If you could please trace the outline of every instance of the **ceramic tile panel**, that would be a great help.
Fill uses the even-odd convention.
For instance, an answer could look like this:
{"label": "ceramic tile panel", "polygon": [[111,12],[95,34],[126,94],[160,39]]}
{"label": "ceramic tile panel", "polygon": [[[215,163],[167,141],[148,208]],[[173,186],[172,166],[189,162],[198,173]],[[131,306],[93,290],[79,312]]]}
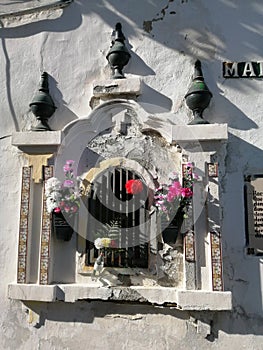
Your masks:
{"label": "ceramic tile panel", "polygon": [[26,283],[27,271],[26,272],[27,267],[28,235],[29,218],[30,196],[31,174],[31,167],[22,167],[22,179],[21,194],[20,217],[19,233],[18,254],[17,277],[17,283]]}
{"label": "ceramic tile panel", "polygon": [[193,231],[191,230],[189,230],[185,235],[184,239],[185,251],[185,260],[189,262],[195,262],[195,236]]}
{"label": "ceramic tile panel", "polygon": [[[47,210],[46,202],[45,189],[45,183],[44,181],[43,195],[43,199],[42,222],[41,236],[40,259],[40,270],[39,283],[44,285],[49,283],[49,264],[50,248],[51,226],[51,217]],[[44,180],[47,180],[53,176],[53,166],[44,166]]]}
{"label": "ceramic tile panel", "polygon": [[212,278],[213,290],[216,291],[223,291],[223,287],[222,268],[222,261],[221,242],[221,238],[219,234],[217,233],[211,232],[210,235],[211,247],[211,251],[212,271]]}

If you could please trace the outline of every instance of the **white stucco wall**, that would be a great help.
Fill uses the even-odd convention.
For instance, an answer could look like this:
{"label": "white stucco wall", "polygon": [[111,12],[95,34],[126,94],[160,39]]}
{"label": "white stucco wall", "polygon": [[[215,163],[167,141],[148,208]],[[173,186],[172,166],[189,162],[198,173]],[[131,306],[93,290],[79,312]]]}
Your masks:
{"label": "white stucco wall", "polygon": [[[0,55],[0,100],[1,122],[0,141],[1,173],[0,190],[1,195],[0,230],[0,349],[86,349],[89,344],[95,349],[210,349],[239,348],[261,349],[263,330],[262,310],[263,260],[259,257],[245,255],[245,236],[243,190],[243,173],[251,171],[263,171],[262,108],[263,79],[224,79],[222,75],[222,61],[262,61],[262,19],[263,6],[260,0],[219,0],[215,1],[193,0],[95,1],[77,0],[66,8],[21,17],[2,19],[0,33],[1,40]],[[125,71],[127,77],[140,76],[144,82],[142,94],[138,100],[150,114],[155,112],[162,119],[169,111],[173,113],[173,122],[186,124],[191,114],[184,104],[183,98],[188,89],[196,57],[201,60],[206,83],[214,95],[209,107],[203,115],[212,123],[229,123],[229,139],[226,150],[226,159],[221,176],[222,227],[225,289],[233,292],[233,312],[207,313],[189,313],[167,308],[156,308],[151,306],[123,305],[99,302],[88,302],[45,304],[32,303],[28,306],[41,316],[37,321],[19,301],[7,300],[7,284],[16,280],[16,265],[21,179],[21,166],[27,163],[21,152],[11,144],[11,132],[28,130],[35,119],[29,111],[29,105],[38,86],[41,71],[46,70],[50,76],[50,91],[57,109],[49,125],[57,131],[74,119],[87,116],[91,111],[89,104],[92,94],[92,81],[109,78],[110,71],[105,57],[109,48],[112,30],[118,20],[122,23],[127,45],[130,50],[132,57]],[[195,319],[204,320],[203,327],[213,319],[212,334],[206,340],[202,326],[196,328]]]}

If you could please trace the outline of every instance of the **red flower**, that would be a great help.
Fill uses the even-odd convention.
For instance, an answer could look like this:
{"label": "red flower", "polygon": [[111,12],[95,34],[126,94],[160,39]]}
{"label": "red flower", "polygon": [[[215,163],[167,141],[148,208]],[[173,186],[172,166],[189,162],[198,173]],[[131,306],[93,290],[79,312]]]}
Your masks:
{"label": "red flower", "polygon": [[128,180],[125,185],[126,191],[129,194],[137,194],[143,191],[143,185],[141,180]]}
{"label": "red flower", "polygon": [[181,191],[182,197],[184,197],[188,198],[192,197],[193,193],[191,189],[189,188],[182,188],[182,193]]}

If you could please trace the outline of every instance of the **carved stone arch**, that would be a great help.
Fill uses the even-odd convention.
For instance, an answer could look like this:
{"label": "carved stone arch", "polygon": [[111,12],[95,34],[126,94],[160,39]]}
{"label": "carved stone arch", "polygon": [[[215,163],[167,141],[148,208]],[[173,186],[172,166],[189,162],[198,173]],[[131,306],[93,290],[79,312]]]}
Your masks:
{"label": "carved stone arch", "polygon": [[114,119],[118,113],[124,113],[128,110],[133,116],[141,133],[146,133],[150,131],[153,134],[158,135],[168,144],[170,144],[170,136],[168,135],[167,128],[161,129],[158,124],[158,128],[147,124],[152,117],[135,101],[116,99],[103,103],[91,112],[89,116],[74,121],[65,126],[63,130],[63,141],[57,153],[55,168],[55,175],[59,177],[64,164],[66,160],[71,159],[75,160],[75,165],[79,166],[82,155],[90,142],[109,130],[115,127],[115,123]]}
{"label": "carved stone arch", "polygon": [[92,111],[87,117],[75,120],[66,125],[62,131],[63,133],[63,142],[58,150],[56,162],[56,169],[54,170],[61,168],[66,159],[74,159],[78,165],[82,153],[90,142],[92,140],[107,130],[114,127],[113,116],[123,111],[124,112],[128,108],[133,111],[138,119],[139,123],[143,123],[143,119],[145,119],[145,111],[136,103],[132,101],[122,100],[113,100],[102,104]]}
{"label": "carved stone arch", "polygon": [[132,100],[115,99],[115,100],[108,101],[103,103],[97,107],[86,117],[72,121],[63,128],[64,135],[66,135],[77,125],[88,125],[91,129],[95,129],[98,133],[102,132],[107,124],[103,125],[104,122],[108,121],[109,117],[115,111],[116,112],[122,111],[128,109],[132,110],[136,115],[140,124],[143,125],[147,121],[149,116],[147,112],[144,110],[140,104]]}
{"label": "carved stone arch", "polygon": [[105,160],[101,162],[100,163],[98,167],[93,168],[89,170],[85,176],[84,181],[85,179],[87,183],[92,183],[97,176],[101,173],[110,168],[117,167],[122,167],[129,170],[133,171],[140,175],[140,176],[144,181],[146,185],[149,189],[154,191],[155,187],[153,179],[150,173],[143,167],[137,162],[134,160],[121,157],[115,157],[117,158],[113,158]]}

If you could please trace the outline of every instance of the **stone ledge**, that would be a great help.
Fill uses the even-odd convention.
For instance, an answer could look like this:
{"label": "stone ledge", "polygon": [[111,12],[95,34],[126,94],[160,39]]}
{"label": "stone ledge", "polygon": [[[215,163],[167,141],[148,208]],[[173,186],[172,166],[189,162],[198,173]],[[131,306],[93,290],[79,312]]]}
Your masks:
{"label": "stone ledge", "polygon": [[26,132],[16,132],[12,134],[12,145],[19,146],[24,146],[55,145],[60,145],[61,143],[62,136],[61,131],[50,131],[40,132],[28,131]]}
{"label": "stone ledge", "polygon": [[181,310],[195,310],[199,311],[204,310],[219,311],[232,309],[232,292],[195,291],[187,290],[179,290],[169,287],[145,287],[141,286],[121,287],[99,287],[95,285],[79,284],[62,284],[45,286],[30,284],[9,284],[8,289],[8,298],[26,301],[30,301],[53,302],[57,301],[72,302],[85,299],[90,300],[99,300],[137,302],[147,302],[151,304],[162,305],[171,304]]}
{"label": "stone ledge", "polygon": [[101,97],[121,95],[133,95],[137,96],[141,94],[141,80],[138,78],[128,78],[124,79],[115,79],[103,81],[98,81],[93,83],[93,96],[96,97]]}
{"label": "stone ledge", "polygon": [[26,153],[53,153],[62,142],[62,131],[50,131],[40,132],[28,131],[26,132],[16,132],[12,134],[12,145],[17,147]]}
{"label": "stone ledge", "polygon": [[187,291],[179,290],[177,296],[178,298],[177,303],[180,308],[184,310],[219,310],[217,311],[226,310],[232,310],[232,293],[229,291],[222,292],[212,291],[189,290]]}
{"label": "stone ledge", "polygon": [[50,285],[46,286],[30,284],[9,284],[8,287],[8,296],[10,299],[27,300],[33,301],[52,302],[56,301],[57,291],[57,286],[55,285]]}
{"label": "stone ledge", "polygon": [[172,126],[172,142],[194,142],[215,141],[225,141],[228,139],[228,135],[227,124],[205,124],[201,125],[176,125]]}

